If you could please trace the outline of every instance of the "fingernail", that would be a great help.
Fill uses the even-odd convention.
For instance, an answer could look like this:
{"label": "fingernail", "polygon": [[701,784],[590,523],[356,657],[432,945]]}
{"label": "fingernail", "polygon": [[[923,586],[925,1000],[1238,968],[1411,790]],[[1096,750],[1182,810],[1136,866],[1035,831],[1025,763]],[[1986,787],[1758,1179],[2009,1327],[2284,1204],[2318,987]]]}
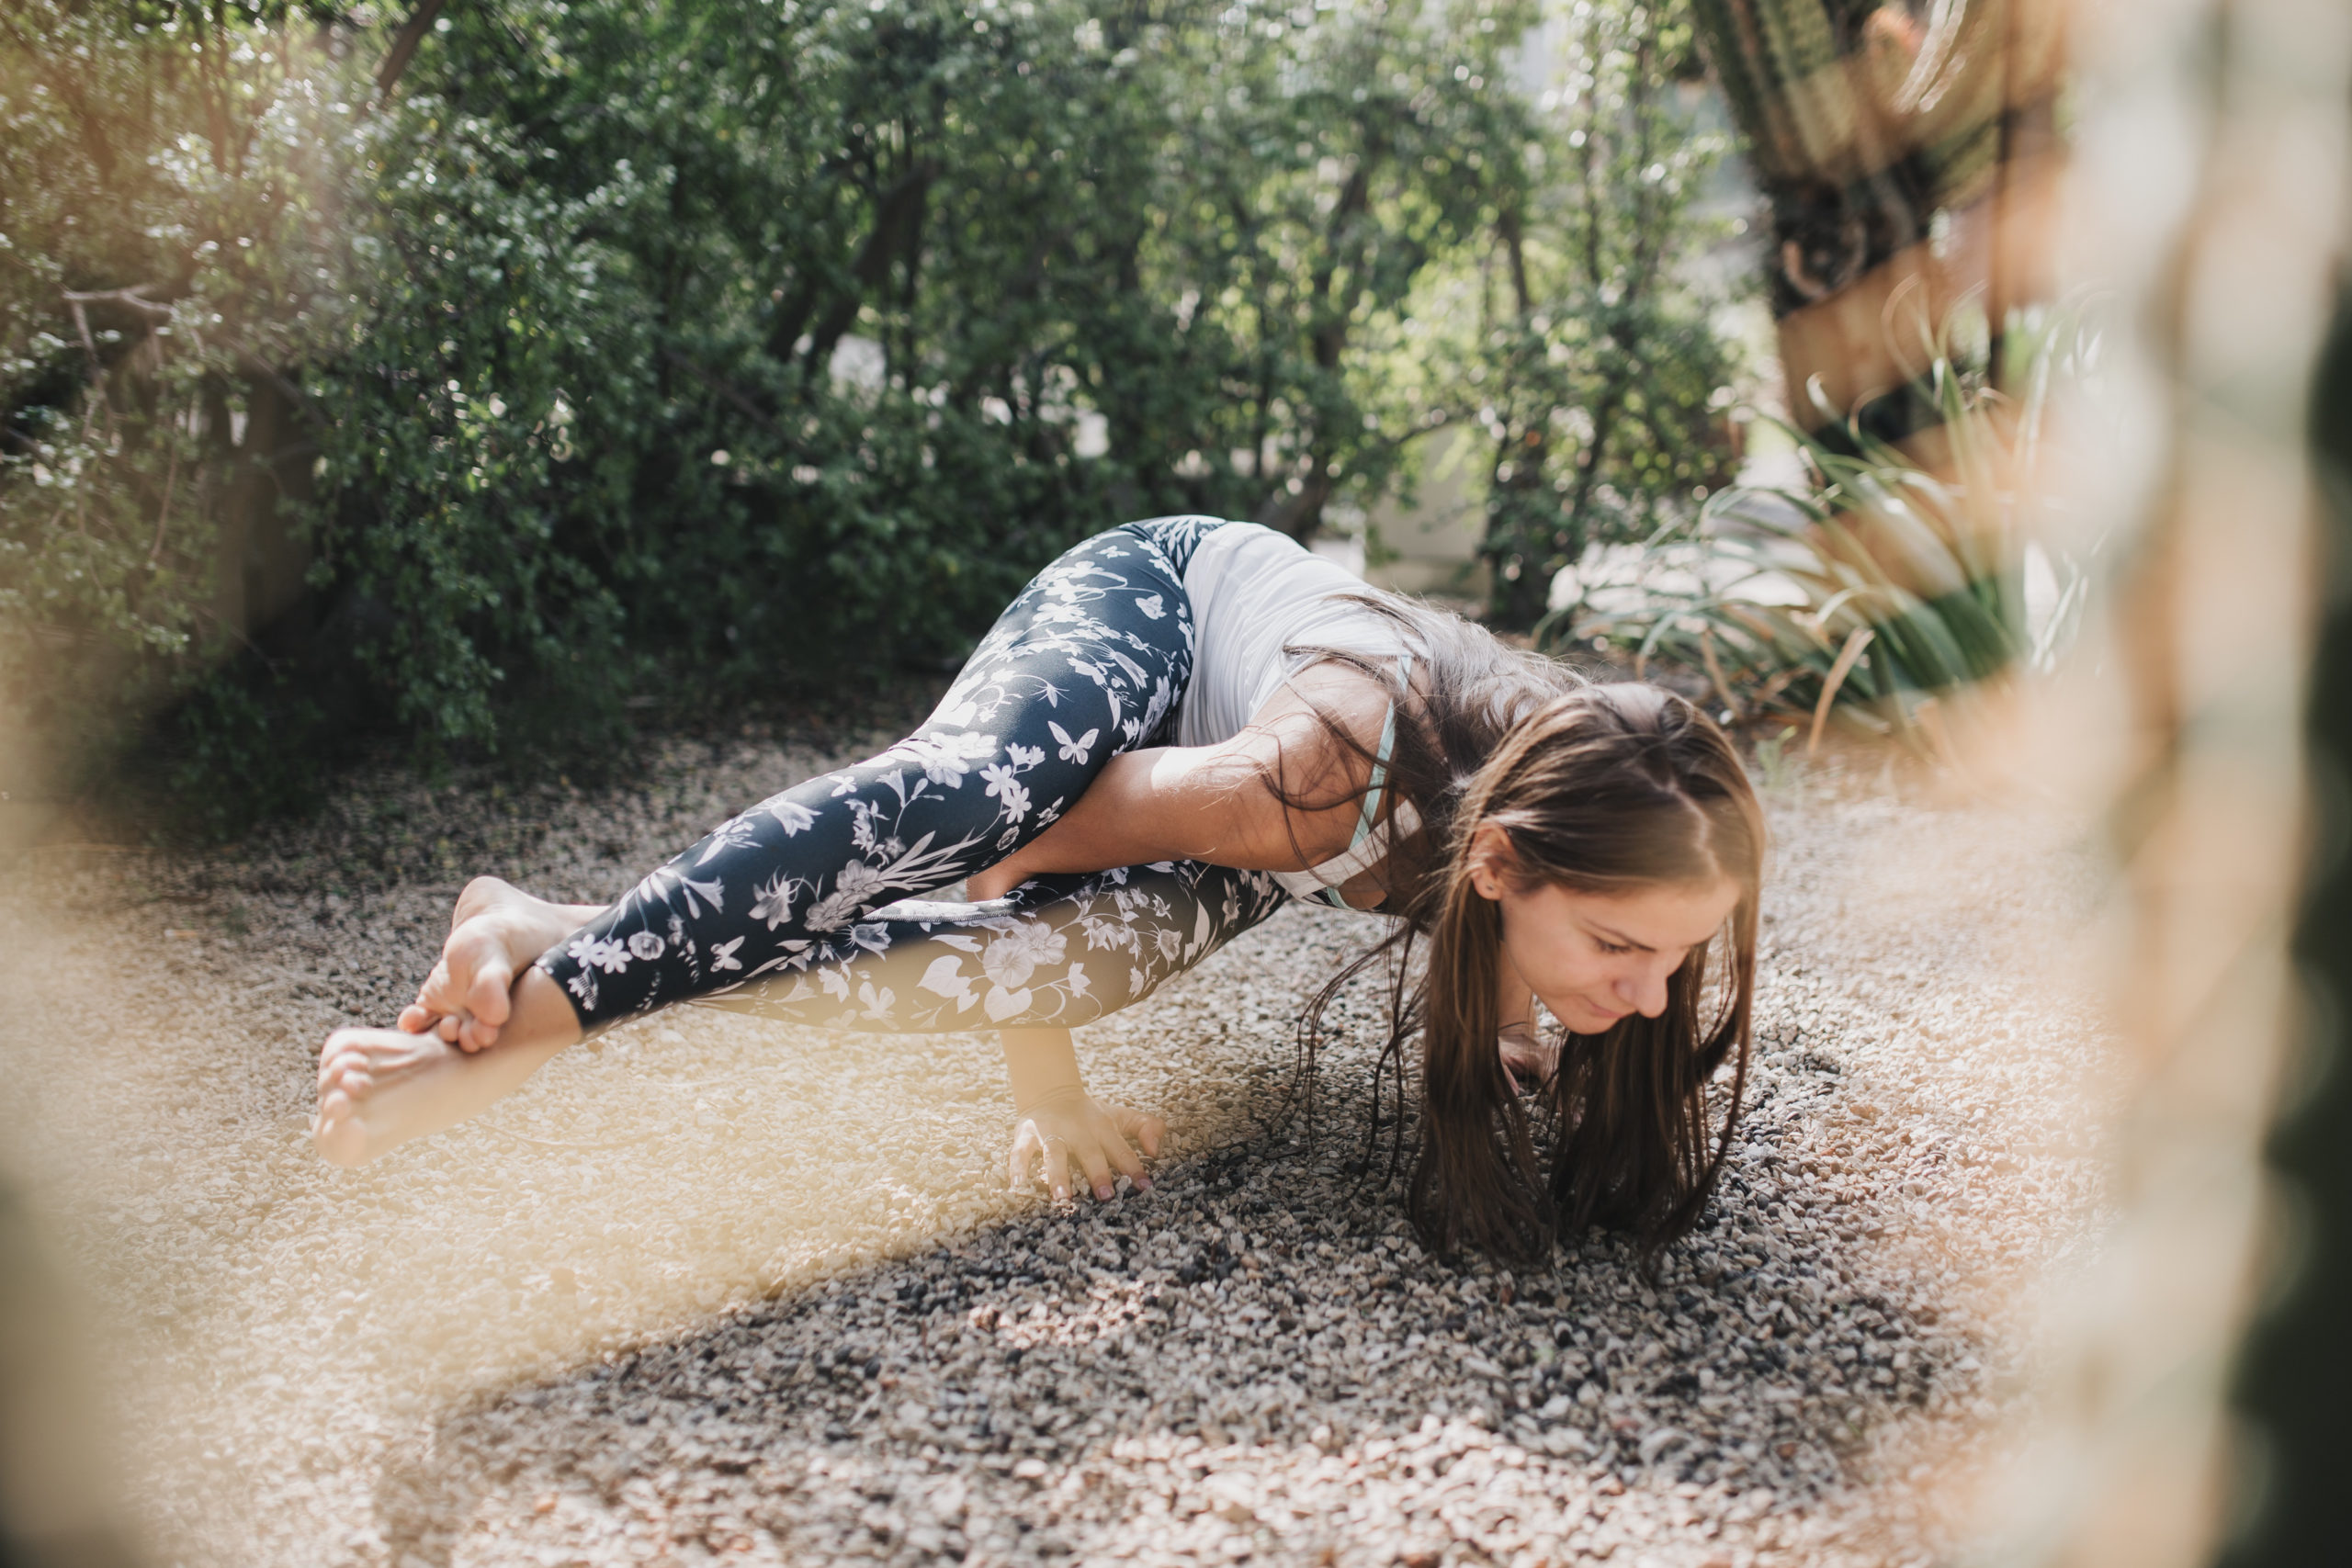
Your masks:
{"label": "fingernail", "polygon": [[1095,1195],[1099,1201],[1107,1201],[1113,1197],[1114,1190],[1108,1183],[1096,1186],[1094,1190]]}
{"label": "fingernail", "polygon": [[1137,1192],[1151,1190],[1152,1185],[1150,1179],[1147,1176],[1139,1175],[1132,1179],[1132,1184]]}

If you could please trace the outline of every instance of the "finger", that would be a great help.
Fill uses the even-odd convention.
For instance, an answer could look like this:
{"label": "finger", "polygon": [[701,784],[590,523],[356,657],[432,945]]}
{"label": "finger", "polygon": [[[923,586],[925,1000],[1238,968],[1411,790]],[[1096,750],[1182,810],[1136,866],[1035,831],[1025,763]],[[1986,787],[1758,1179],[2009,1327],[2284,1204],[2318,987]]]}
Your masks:
{"label": "finger", "polygon": [[485,1021],[478,1016],[469,1016],[465,1021],[458,1042],[462,1049],[471,1052],[478,1052],[494,1044],[500,1032],[499,1025]]}
{"label": "finger", "polygon": [[1133,1115],[1121,1116],[1122,1108],[1113,1107],[1114,1122],[1123,1135],[1108,1144],[1104,1151],[1113,1167],[1126,1177],[1135,1190],[1140,1191],[1148,1190],[1149,1182],[1141,1161],[1128,1143],[1126,1122]]}
{"label": "finger", "polygon": [[1091,1138],[1080,1150],[1080,1161],[1088,1184],[1098,1201],[1108,1201],[1114,1195],[1115,1190],[1101,1144]]}
{"label": "finger", "polygon": [[396,1026],[407,1032],[422,1033],[435,1021],[437,1015],[427,1009],[421,999],[402,1010],[396,1021]]}
{"label": "finger", "polygon": [[1068,1161],[1068,1145],[1059,1139],[1044,1143],[1046,1180],[1052,1199],[1057,1202],[1069,1201],[1070,1195],[1070,1181]]}
{"label": "finger", "polygon": [[1008,1156],[1008,1189],[1017,1192],[1030,1181],[1037,1138],[1034,1122],[1023,1122],[1017,1128]]}
{"label": "finger", "polygon": [[1114,1119],[1123,1135],[1139,1144],[1146,1155],[1156,1156],[1159,1152],[1167,1132],[1165,1121],[1155,1115],[1122,1106],[1114,1108]]}

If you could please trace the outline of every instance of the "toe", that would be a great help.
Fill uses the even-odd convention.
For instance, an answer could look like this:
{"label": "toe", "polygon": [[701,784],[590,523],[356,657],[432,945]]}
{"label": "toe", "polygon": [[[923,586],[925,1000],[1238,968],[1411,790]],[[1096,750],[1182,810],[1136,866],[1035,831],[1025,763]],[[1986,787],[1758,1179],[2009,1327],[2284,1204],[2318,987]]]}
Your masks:
{"label": "toe", "polygon": [[347,1168],[364,1163],[366,1156],[366,1134],[357,1119],[351,1102],[337,1093],[322,1098],[312,1132],[314,1145],[327,1162]]}
{"label": "toe", "polygon": [[348,1031],[337,1031],[327,1037],[321,1049],[320,1058],[319,1079],[322,1087],[327,1083],[344,1061],[353,1054],[356,1047]]}
{"label": "toe", "polygon": [[452,975],[448,952],[445,951],[420,988],[414,1007],[431,1015],[439,1016],[458,1010],[463,996]]}
{"label": "toe", "polygon": [[495,1028],[504,1022],[510,1010],[509,993],[514,978],[513,967],[503,952],[493,956],[486,954],[477,968],[466,998],[466,1009],[478,1022]]}

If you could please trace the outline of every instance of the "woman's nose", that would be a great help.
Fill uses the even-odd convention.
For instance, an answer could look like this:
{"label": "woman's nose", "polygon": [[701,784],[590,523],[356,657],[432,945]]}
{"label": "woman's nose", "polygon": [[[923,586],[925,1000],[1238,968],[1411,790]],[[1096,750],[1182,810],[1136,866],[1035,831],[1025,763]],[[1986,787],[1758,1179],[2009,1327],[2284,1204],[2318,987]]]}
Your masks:
{"label": "woman's nose", "polygon": [[1620,977],[1616,989],[1621,999],[1645,1017],[1657,1017],[1664,1011],[1667,1000],[1668,982],[1671,970],[1646,965],[1628,972]]}

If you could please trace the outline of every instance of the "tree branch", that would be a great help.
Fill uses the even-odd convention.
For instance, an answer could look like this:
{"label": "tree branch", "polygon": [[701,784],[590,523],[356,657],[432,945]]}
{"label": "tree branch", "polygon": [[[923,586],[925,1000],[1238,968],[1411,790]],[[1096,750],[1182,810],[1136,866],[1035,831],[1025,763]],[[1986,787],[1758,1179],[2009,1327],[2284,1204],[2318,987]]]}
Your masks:
{"label": "tree branch", "polygon": [[376,73],[376,101],[379,103],[388,98],[446,6],[447,0],[423,0],[403,27]]}

